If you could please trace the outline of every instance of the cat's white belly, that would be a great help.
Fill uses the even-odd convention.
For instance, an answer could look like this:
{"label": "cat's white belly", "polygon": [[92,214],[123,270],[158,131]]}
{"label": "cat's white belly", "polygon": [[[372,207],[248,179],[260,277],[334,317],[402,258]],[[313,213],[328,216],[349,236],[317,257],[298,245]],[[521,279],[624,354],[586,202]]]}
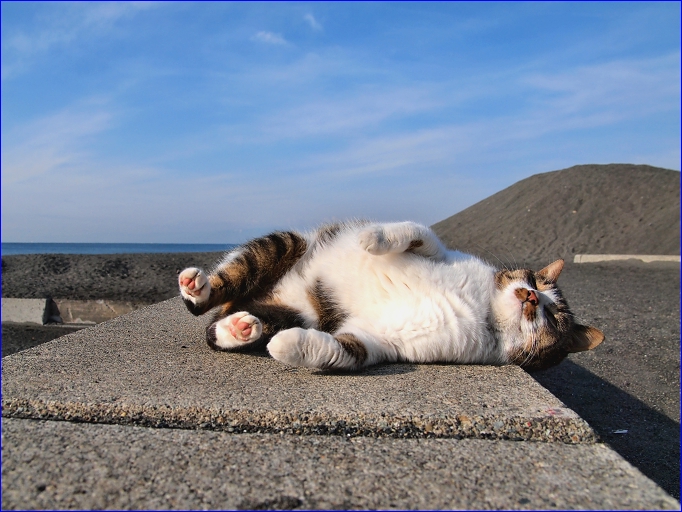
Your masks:
{"label": "cat's white belly", "polygon": [[314,321],[316,312],[306,299],[305,285],[311,282],[311,276],[324,276],[324,281],[335,294],[334,298],[348,315],[346,327],[364,331],[381,343],[388,345],[399,359],[417,362],[449,361],[454,362],[497,362],[500,358],[486,322],[489,310],[492,279],[488,271],[478,263],[471,265],[466,262],[438,263],[407,253],[376,256],[361,250],[344,251],[344,259],[334,257],[338,252],[329,251],[329,257],[318,257],[306,271],[306,277],[290,275],[278,294],[283,301],[302,312],[305,318]]}

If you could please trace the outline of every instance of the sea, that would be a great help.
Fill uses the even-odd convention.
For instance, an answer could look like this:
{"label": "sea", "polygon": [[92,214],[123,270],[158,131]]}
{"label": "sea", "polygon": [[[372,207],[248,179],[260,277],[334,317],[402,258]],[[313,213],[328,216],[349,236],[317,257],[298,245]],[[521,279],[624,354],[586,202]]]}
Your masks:
{"label": "sea", "polygon": [[220,252],[235,248],[236,244],[181,244],[159,243],[8,243],[2,242],[0,251],[2,256],[32,254],[120,254],[143,253],[175,253],[198,252]]}

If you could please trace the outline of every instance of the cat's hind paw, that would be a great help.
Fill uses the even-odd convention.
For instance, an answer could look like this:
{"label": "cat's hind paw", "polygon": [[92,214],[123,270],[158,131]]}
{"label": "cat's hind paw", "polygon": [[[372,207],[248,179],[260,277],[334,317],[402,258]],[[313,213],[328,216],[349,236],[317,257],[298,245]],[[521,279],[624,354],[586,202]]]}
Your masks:
{"label": "cat's hind paw", "polygon": [[274,336],[267,346],[268,351],[272,357],[283,363],[293,366],[299,366],[320,369],[329,369],[350,370],[357,369],[359,365],[355,357],[345,351],[336,339],[330,334],[312,329],[292,328],[280,332]]}
{"label": "cat's hind paw", "polygon": [[201,269],[191,267],[182,271],[179,275],[178,280],[181,296],[186,300],[194,304],[199,304],[207,301],[210,295],[211,288],[207,277]]}
{"label": "cat's hind paw", "polygon": [[212,325],[208,332],[209,344],[215,348],[221,350],[228,350],[238,348],[242,348],[260,339],[262,334],[262,324],[258,318],[246,312],[240,312],[229,315]]}
{"label": "cat's hind paw", "polygon": [[393,245],[386,237],[384,230],[378,226],[369,226],[358,233],[358,241],[361,248],[373,255],[382,255],[392,251]]}

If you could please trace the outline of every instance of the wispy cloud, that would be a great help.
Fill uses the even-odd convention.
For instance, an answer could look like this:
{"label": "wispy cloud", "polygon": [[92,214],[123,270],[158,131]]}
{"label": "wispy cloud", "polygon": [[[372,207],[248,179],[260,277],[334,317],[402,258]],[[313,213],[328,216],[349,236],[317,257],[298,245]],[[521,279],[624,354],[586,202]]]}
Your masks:
{"label": "wispy cloud", "polygon": [[528,88],[528,97],[532,99],[523,121],[526,126],[532,126],[531,131],[536,135],[541,131],[572,130],[611,125],[626,120],[632,120],[656,113],[680,110],[680,52],[664,56],[648,59],[621,59],[588,66],[577,66],[554,73],[536,73],[520,78],[518,83],[523,88]]}
{"label": "wispy cloud", "polygon": [[272,32],[266,31],[260,31],[253,35],[253,40],[269,44],[280,45],[286,45],[287,41],[280,35]]}
{"label": "wispy cloud", "polygon": [[322,31],[323,29],[322,25],[319,23],[311,13],[308,13],[304,15],[304,20],[310,25],[313,30],[318,31]]}
{"label": "wispy cloud", "polygon": [[557,73],[537,73],[521,80],[534,89],[535,97],[542,102],[546,102],[566,113],[585,111],[614,110],[623,115],[631,115],[635,113],[647,113],[653,110],[674,108],[673,100],[679,105],[680,87],[680,52],[664,56],[643,60],[617,60],[589,66],[580,66]]}
{"label": "wispy cloud", "polygon": [[335,99],[321,99],[309,101],[305,98],[294,106],[272,114],[261,121],[259,131],[268,139],[316,137],[334,135],[347,135],[377,128],[379,124],[391,118],[396,120],[412,114],[428,112],[444,105],[431,86],[423,85],[404,88],[383,88],[377,91],[354,93],[351,97],[345,96]]}
{"label": "wispy cloud", "polygon": [[131,17],[142,11],[159,6],[157,2],[98,2],[94,3],[56,4],[47,8],[51,9],[50,15],[36,19],[31,29],[18,29],[2,31],[2,80],[13,78],[29,69],[33,59],[55,47],[72,44],[84,38],[93,37],[97,38],[106,37],[117,22]]}
{"label": "wispy cloud", "polygon": [[3,133],[2,172],[2,185],[10,185],[37,176],[49,174],[83,159],[88,152],[87,145],[92,138],[111,127],[113,116],[106,106],[97,101],[92,104],[80,104],[11,129]]}

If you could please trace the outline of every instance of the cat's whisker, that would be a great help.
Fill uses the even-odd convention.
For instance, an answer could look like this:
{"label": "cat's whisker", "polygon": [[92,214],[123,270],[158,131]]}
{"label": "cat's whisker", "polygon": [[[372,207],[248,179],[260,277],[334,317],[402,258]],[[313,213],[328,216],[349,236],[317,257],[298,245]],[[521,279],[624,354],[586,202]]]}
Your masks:
{"label": "cat's whisker", "polygon": [[513,266],[515,270],[520,268],[519,267],[518,264],[512,252],[508,249],[507,250],[507,251],[511,257],[512,261],[513,259],[514,264]]}
{"label": "cat's whisker", "polygon": [[490,251],[484,248],[480,245],[476,244],[477,247],[483,251],[488,253],[489,254],[499,262],[504,270],[506,270],[511,271],[505,263],[496,255]]}

